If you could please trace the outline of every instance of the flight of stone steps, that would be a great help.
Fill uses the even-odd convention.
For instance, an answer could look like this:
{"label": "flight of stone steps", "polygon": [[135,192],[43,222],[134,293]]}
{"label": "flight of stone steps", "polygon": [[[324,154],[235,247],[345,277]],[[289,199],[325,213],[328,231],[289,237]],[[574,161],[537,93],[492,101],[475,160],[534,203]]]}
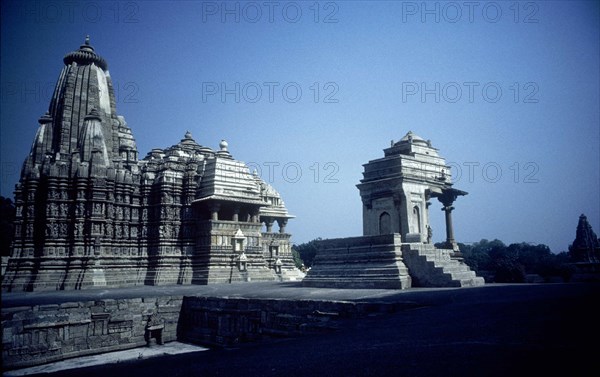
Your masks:
{"label": "flight of stone steps", "polygon": [[460,287],[479,286],[484,285],[484,279],[476,275],[464,262],[451,258],[452,250],[438,249],[430,244],[411,243],[402,245],[402,250],[403,260],[411,274],[413,287]]}

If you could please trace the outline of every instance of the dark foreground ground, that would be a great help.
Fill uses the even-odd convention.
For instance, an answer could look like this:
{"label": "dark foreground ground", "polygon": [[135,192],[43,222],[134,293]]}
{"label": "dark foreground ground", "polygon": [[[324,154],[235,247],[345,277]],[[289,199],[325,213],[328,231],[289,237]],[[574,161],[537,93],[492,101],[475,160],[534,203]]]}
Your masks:
{"label": "dark foreground ground", "polygon": [[478,288],[406,291],[385,299],[417,303],[419,307],[363,319],[345,321],[339,330],[332,333],[277,340],[259,344],[246,344],[234,349],[221,349],[56,372],[49,376],[97,376],[108,377],[127,376],[164,377],[187,376],[454,376],[575,376],[596,375],[598,369],[600,330],[600,311],[597,307],[600,296],[600,284],[549,284],[545,285],[490,285]]}

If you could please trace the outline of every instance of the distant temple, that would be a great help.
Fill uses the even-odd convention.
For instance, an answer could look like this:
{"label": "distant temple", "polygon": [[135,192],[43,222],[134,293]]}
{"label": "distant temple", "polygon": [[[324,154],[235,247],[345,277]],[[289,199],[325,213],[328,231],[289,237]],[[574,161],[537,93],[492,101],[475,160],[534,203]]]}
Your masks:
{"label": "distant temple", "polygon": [[[77,289],[142,285],[226,283],[244,281],[296,280],[303,274],[294,267],[289,235],[285,229],[290,216],[278,192],[230,155],[227,142],[222,141],[217,151],[198,144],[188,131],[179,143],[165,149],[154,149],[142,160],[138,160],[138,151],[131,131],[123,117],[117,114],[113,87],[106,61],[96,53],[87,38],[78,50],[67,54],[47,112],[39,120],[39,127],[15,192],[16,220],[12,253],[2,284],[2,291]],[[272,232],[275,221],[279,226],[278,232]]]}
{"label": "distant temple", "polygon": [[[303,285],[317,287],[394,288],[404,289],[413,286],[440,287],[455,287],[484,285],[484,279],[476,276],[463,261],[454,234],[452,219],[453,203],[458,197],[468,194],[452,187],[450,169],[430,142],[409,131],[399,142],[392,142],[390,147],[384,150],[384,157],[364,164],[363,180],[357,185],[363,204],[363,237],[332,239],[318,242],[319,249],[311,269],[303,281]],[[429,207],[434,197],[441,201],[446,223],[446,239],[443,250],[432,245]]]}
{"label": "distant temple", "polygon": [[570,257],[574,264],[577,270],[573,280],[600,280],[600,240],[594,232],[585,215],[581,213],[576,230],[576,237],[569,249]]}

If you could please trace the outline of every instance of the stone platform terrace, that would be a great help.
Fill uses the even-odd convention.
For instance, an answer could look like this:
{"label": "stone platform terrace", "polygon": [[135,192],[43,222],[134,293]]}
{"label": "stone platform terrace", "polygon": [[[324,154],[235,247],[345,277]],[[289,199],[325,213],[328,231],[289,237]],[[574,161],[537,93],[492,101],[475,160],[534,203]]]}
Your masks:
{"label": "stone platform terrace", "polygon": [[334,331],[344,319],[363,317],[415,307],[415,303],[396,297],[394,290],[375,289],[369,290],[306,288],[300,286],[300,282],[261,282],[263,283],[225,284],[202,286],[147,286],[116,289],[97,289],[77,291],[53,291],[22,293],[5,293],[2,297],[2,359],[5,370],[24,368],[68,359],[136,348],[154,344],[159,345],[177,340],[207,346],[228,347],[243,343],[254,343],[276,338],[281,338]]}
{"label": "stone platform terrace", "polygon": [[302,288],[295,284],[260,283],[243,285],[190,287],[167,287],[103,291],[38,293],[3,296],[3,312],[8,307],[78,300],[129,299],[142,296],[158,298],[178,295],[215,297],[245,299],[307,300],[311,302],[346,300],[353,303],[368,302],[384,307],[394,303],[396,310],[385,314],[346,319],[335,331],[277,340],[182,354],[72,369],[44,375],[49,376],[123,376],[142,375],[147,377],[172,375],[291,376],[474,376],[542,375],[547,376],[587,375],[594,366],[592,359],[597,350],[590,346],[598,337],[597,319],[600,313],[591,303],[600,296],[600,284],[535,284],[491,285],[469,288],[445,288],[394,290],[349,290]]}
{"label": "stone platform terrace", "polygon": [[422,288],[403,292],[393,289],[348,289],[303,287],[301,282],[258,282],[260,283],[197,285],[142,286],[123,288],[79,290],[75,291],[51,291],[3,293],[1,300],[3,309],[17,306],[32,305],[61,304],[61,303],[113,299],[156,298],[170,296],[222,297],[231,298],[305,300],[344,301],[358,302],[367,301],[396,302],[408,292],[424,292],[430,290]]}

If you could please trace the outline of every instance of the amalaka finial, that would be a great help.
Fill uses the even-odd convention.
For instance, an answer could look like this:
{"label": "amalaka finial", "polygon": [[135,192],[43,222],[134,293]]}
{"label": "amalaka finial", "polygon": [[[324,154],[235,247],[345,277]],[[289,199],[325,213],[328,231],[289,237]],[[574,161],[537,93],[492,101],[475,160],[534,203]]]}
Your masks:
{"label": "amalaka finial", "polygon": [[221,140],[220,144],[219,144],[221,151],[228,151],[228,144],[225,140]]}
{"label": "amalaka finial", "polygon": [[86,35],[84,42],[84,44],[80,45],[80,47],[79,51],[82,51],[93,52],[94,50],[93,46],[91,46],[90,41],[90,36],[88,35]]}

